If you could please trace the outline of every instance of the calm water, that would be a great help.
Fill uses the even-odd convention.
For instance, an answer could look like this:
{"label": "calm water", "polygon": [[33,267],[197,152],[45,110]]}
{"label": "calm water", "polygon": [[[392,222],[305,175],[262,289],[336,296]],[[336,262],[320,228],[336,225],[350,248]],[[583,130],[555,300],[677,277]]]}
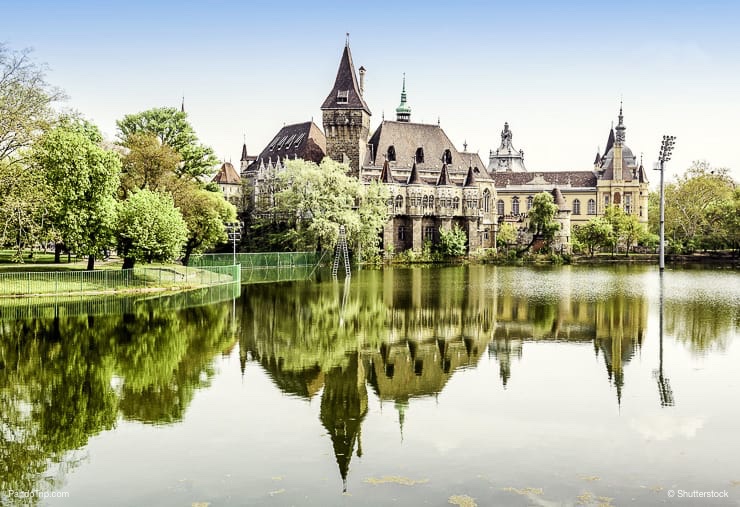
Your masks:
{"label": "calm water", "polygon": [[[69,497],[40,500],[42,505],[170,505],[174,506],[275,505],[500,505],[523,506],[592,505],[740,505],[740,272],[715,270],[667,270],[661,281],[656,269],[643,267],[530,269],[476,266],[358,272],[349,285],[330,281],[244,286],[239,300],[215,297],[210,304],[179,309],[179,299],[128,304],[120,310],[65,308],[33,318],[0,320],[0,504],[24,504],[11,491],[65,492]],[[669,491],[727,491],[728,499],[669,498]]]}

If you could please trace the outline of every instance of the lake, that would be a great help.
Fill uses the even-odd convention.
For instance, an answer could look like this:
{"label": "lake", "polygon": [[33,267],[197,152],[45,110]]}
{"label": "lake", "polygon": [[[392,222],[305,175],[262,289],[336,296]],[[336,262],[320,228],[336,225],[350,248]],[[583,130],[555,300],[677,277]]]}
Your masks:
{"label": "lake", "polygon": [[360,270],[347,282],[320,274],[319,280],[242,286],[240,297],[138,300],[119,306],[66,306],[25,318],[5,312],[0,324],[0,456],[0,504],[169,506],[292,505],[569,506],[740,505],[740,271],[713,269],[669,269],[661,276],[653,266],[523,268],[472,266]]}

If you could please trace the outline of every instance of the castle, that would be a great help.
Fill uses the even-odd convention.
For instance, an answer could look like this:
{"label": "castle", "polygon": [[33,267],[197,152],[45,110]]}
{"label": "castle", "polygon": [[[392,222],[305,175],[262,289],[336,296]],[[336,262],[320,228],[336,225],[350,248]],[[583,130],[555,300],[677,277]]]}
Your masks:
{"label": "castle", "polygon": [[617,127],[610,130],[604,155],[597,153],[592,169],[579,171],[526,171],[523,150],[517,150],[512,146],[513,133],[508,124],[504,124],[499,149],[490,152],[487,168],[477,153],[458,151],[440,125],[412,122],[404,79],[395,121],[383,119],[371,135],[370,126],[371,111],[363,96],[365,69],[361,66],[356,74],[348,42],[344,48],[334,84],[321,106],[323,131],[313,121],[284,126],[257,156],[248,156],[245,142],[242,151],[240,172],[251,192],[246,213],[258,214],[270,204],[274,175],[281,171],[286,160],[300,158],[318,163],[325,156],[348,165],[350,174],[367,184],[374,180],[387,186],[391,196],[388,203],[390,217],[383,230],[381,247],[387,252],[409,250],[420,252],[425,242],[438,243],[441,229],[451,229],[455,224],[466,232],[469,253],[496,247],[496,231],[502,223],[512,223],[524,236],[527,228],[527,215],[536,193],[551,192],[558,207],[557,219],[561,226],[553,242],[556,248],[569,249],[571,229],[603,213],[606,207],[613,204],[638,217],[639,222],[647,223],[648,182],[644,168],[625,143],[626,130],[621,105]]}

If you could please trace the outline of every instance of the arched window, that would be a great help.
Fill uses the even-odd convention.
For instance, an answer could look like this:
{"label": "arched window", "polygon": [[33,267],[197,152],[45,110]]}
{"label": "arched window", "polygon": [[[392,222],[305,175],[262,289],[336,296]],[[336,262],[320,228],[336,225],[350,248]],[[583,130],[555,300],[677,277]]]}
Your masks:
{"label": "arched window", "polygon": [[512,198],[512,214],[517,215],[519,214],[520,210],[519,202],[519,198],[516,196]]}
{"label": "arched window", "polygon": [[527,211],[531,210],[533,203],[533,196],[528,196],[527,199]]}
{"label": "arched window", "polygon": [[415,154],[415,159],[416,163],[424,163],[424,152],[423,147],[418,147]]}
{"label": "arched window", "polygon": [[581,214],[580,209],[580,200],[578,199],[574,199],[573,204],[573,214],[575,215],[579,215]]}
{"label": "arched window", "polygon": [[453,201],[453,205],[454,209],[459,209],[460,201],[459,197],[454,197]]}
{"label": "arched window", "polygon": [[590,215],[595,215],[596,213],[596,203],[594,199],[589,199],[587,207],[587,213]]}
{"label": "arched window", "polygon": [[504,201],[502,200],[498,200],[497,203],[497,214],[500,216],[504,216],[505,212]]}
{"label": "arched window", "polygon": [[387,153],[387,160],[390,162],[396,161],[396,151],[394,146],[390,145],[388,148]]}
{"label": "arched window", "polygon": [[491,194],[489,190],[485,188],[483,195],[483,210],[486,214],[490,211],[490,204]]}
{"label": "arched window", "polygon": [[443,154],[443,163],[448,164],[452,164],[452,155],[450,150],[446,149]]}
{"label": "arched window", "polygon": [[428,195],[424,195],[422,200],[423,204],[423,208],[428,208],[429,206],[429,197]]}
{"label": "arched window", "polygon": [[396,209],[399,209],[403,207],[403,198],[401,195],[397,195],[396,199],[395,200],[395,205]]}

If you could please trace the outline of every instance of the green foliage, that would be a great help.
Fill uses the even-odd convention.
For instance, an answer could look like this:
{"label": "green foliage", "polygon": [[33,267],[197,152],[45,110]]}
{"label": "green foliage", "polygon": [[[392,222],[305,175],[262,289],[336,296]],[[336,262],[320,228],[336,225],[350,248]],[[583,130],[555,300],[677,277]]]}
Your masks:
{"label": "green foliage", "polygon": [[121,144],[126,146],[131,142],[134,135],[143,133],[156,136],[159,140],[160,144],[168,146],[174,150],[182,160],[182,164],[177,167],[176,172],[178,176],[183,177],[197,178],[206,175],[218,161],[214,155],[212,149],[199,143],[194,130],[187,120],[187,114],[174,108],[165,107],[151,109],[140,113],[128,115],[117,122]]}
{"label": "green foliage", "polygon": [[63,94],[46,83],[43,68],[30,60],[30,50],[12,51],[0,42],[0,161],[9,163],[23,160],[27,154],[24,150],[28,149],[41,133],[49,128],[53,120],[52,104],[57,101],[63,99]]}
{"label": "green foliage", "polygon": [[390,195],[386,186],[374,180],[370,185],[361,187],[360,205],[357,211],[360,226],[354,236],[353,246],[358,262],[367,262],[379,258],[380,233],[388,219],[388,209],[386,202]]}
{"label": "green foliage", "polygon": [[591,256],[593,256],[598,247],[611,244],[613,233],[612,226],[602,217],[596,217],[591,219],[585,224],[579,227],[573,232],[573,236],[579,244],[588,250]]}
{"label": "green foliage", "polygon": [[727,169],[712,168],[707,162],[695,161],[685,174],[679,177],[677,181],[665,186],[665,235],[675,244],[681,243],[683,251],[690,252],[697,248],[712,249],[729,248],[738,248],[736,191],[737,185],[729,175]]}
{"label": "green foliage", "polygon": [[188,229],[180,211],[175,207],[171,196],[144,189],[132,194],[118,206],[118,215],[115,229],[118,245],[118,253],[124,260],[123,269],[134,267],[135,262],[170,261],[178,256],[188,237]]}
{"label": "green foliage", "polygon": [[467,249],[467,237],[463,229],[456,224],[451,229],[447,230],[441,227],[439,228],[440,237],[439,250],[443,257],[448,258],[465,256]]}
{"label": "green foliage", "polygon": [[162,143],[155,135],[144,132],[138,132],[128,136],[125,146],[128,150],[123,159],[123,171],[121,179],[121,195],[125,198],[133,191],[145,188],[156,191],[164,191],[174,184],[175,174],[181,161],[180,155],[170,146]]}
{"label": "green foliage", "polygon": [[52,219],[59,240],[70,250],[78,254],[91,256],[91,260],[112,245],[112,230],[115,217],[115,194],[118,188],[121,165],[118,155],[99,146],[100,134],[95,126],[83,120],[64,119],[59,126],[46,133],[34,147],[33,156],[35,163],[42,172],[48,188],[52,189]]}
{"label": "green foliage", "polygon": [[517,240],[518,234],[516,229],[513,224],[508,222],[504,222],[499,228],[496,239],[497,247],[504,250],[508,250],[510,246],[515,244]]}
{"label": "green foliage", "polygon": [[182,185],[174,194],[175,203],[182,214],[188,229],[188,234],[184,249],[183,264],[188,265],[191,254],[200,253],[212,248],[218,244],[228,242],[228,236],[225,229],[225,222],[236,222],[236,208],[225,200],[221,192],[215,193],[200,188],[196,185]]}
{"label": "green foliage", "polygon": [[606,208],[603,219],[612,226],[612,232],[603,245],[611,247],[613,255],[618,245],[624,245],[625,255],[629,256],[631,248],[643,238],[647,233],[643,225],[639,223],[637,216],[626,213],[618,206],[613,205]]}
{"label": "green foliage", "polygon": [[541,192],[534,197],[532,207],[529,213],[529,228],[532,233],[549,243],[553,239],[554,235],[560,228],[560,224],[555,220],[558,210],[558,208],[554,201],[552,194],[545,192]]}

